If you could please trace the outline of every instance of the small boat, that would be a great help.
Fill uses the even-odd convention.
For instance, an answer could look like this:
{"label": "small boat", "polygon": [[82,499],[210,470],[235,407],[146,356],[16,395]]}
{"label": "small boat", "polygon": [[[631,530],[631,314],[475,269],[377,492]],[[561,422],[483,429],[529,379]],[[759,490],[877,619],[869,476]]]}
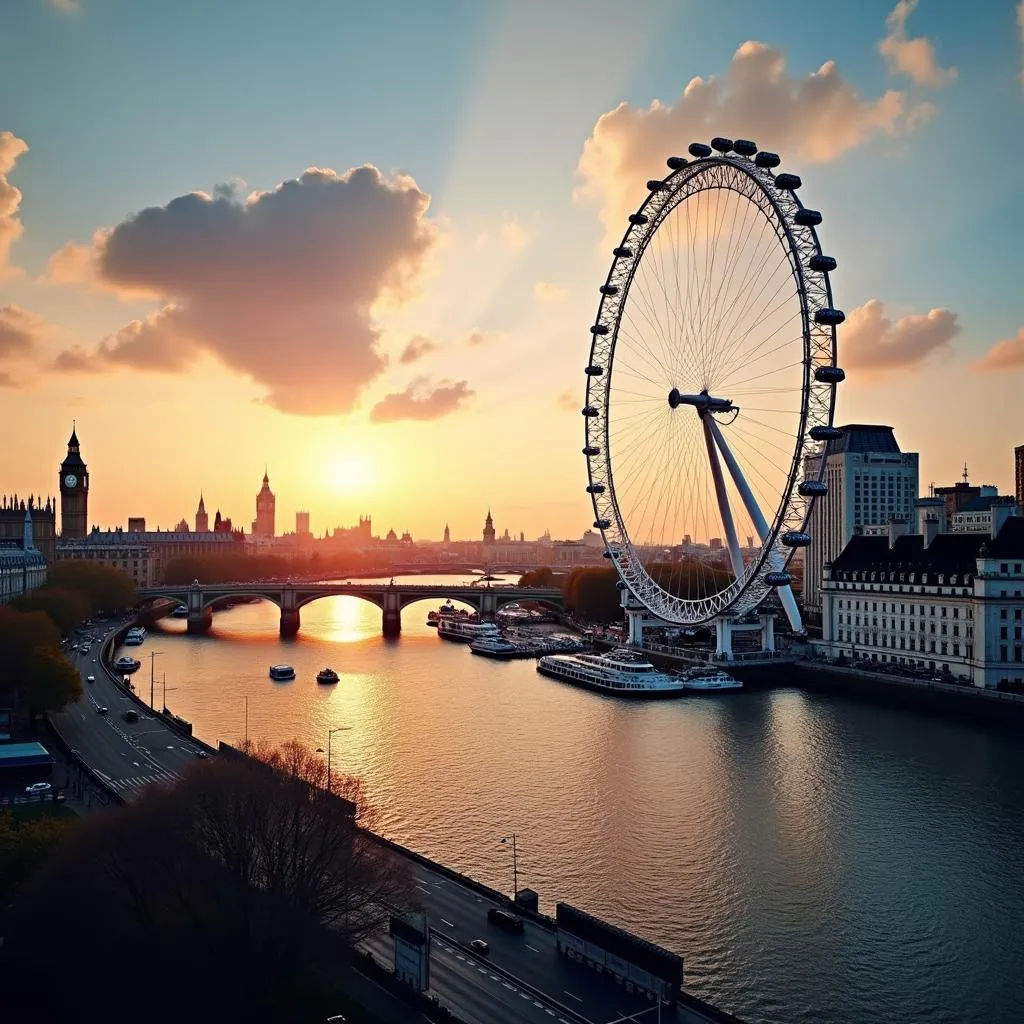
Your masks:
{"label": "small boat", "polygon": [[334,684],[339,682],[340,677],[331,667],[326,667],[317,674],[317,682],[320,684]]}
{"label": "small boat", "polygon": [[114,668],[121,673],[133,673],[141,667],[141,662],[128,656],[123,656],[114,661]]}
{"label": "small boat", "polygon": [[743,688],[743,683],[722,670],[711,668],[696,668],[680,674],[686,691],[704,692],[738,690]]}
{"label": "small boat", "polygon": [[171,617],[180,618],[187,618],[189,614],[187,605],[178,604],[171,613]]}
{"label": "small boat", "polygon": [[276,681],[285,681],[295,679],[295,670],[293,666],[287,665],[270,666],[269,673],[270,678]]}

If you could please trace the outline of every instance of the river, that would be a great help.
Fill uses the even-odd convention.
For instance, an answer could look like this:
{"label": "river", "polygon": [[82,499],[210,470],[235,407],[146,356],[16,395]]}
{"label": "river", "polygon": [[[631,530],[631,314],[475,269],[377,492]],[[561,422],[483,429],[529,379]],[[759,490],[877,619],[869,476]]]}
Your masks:
{"label": "river", "polygon": [[[519,882],[538,891],[544,911],[564,899],[683,954],[688,989],[754,1024],[937,1024],[1000,1024],[1024,1020],[1024,957],[1018,933],[1024,921],[1024,780],[1018,735],[792,688],[636,704],[582,690],[537,675],[533,661],[495,662],[441,639],[424,622],[435,600],[406,608],[401,638],[384,640],[379,609],[355,598],[331,598],[303,607],[300,635],[288,641],[278,637],[278,609],[267,601],[219,612],[207,637],[188,637],[182,620],[164,619],[134,655],[144,661],[135,683],[148,698],[150,653],[154,649],[157,704],[165,674],[168,706],[209,742],[240,740],[247,726],[250,738],[295,739],[326,748],[330,728],[334,768],[363,777],[389,837],[502,890],[512,890],[512,857],[501,837],[517,833]],[[298,677],[288,684],[268,680],[269,664],[293,663]],[[317,686],[316,672],[328,663],[342,675],[338,686]]]}

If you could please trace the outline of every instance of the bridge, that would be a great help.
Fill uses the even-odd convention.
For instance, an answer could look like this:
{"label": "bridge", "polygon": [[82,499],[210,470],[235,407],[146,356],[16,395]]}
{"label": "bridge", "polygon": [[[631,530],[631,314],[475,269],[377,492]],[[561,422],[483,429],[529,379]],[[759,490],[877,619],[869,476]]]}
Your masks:
{"label": "bridge", "polygon": [[231,598],[257,597],[275,603],[280,608],[280,632],[282,636],[293,636],[299,631],[301,607],[321,598],[340,596],[356,597],[374,604],[382,610],[382,631],[385,636],[397,636],[401,631],[401,612],[404,607],[418,601],[434,599],[459,601],[473,607],[483,619],[492,619],[500,608],[511,603],[536,602],[560,610],[563,605],[563,594],[558,588],[499,585],[377,584],[354,581],[322,583],[244,583],[173,585],[138,589],[140,605],[162,600],[175,601],[188,607],[187,629],[190,634],[204,633],[212,623],[212,604]]}

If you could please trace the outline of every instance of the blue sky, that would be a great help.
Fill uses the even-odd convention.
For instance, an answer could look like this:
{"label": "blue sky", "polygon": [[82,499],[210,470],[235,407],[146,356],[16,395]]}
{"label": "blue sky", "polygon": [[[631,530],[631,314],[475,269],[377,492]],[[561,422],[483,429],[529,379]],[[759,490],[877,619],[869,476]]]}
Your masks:
{"label": "blue sky", "polygon": [[[1024,441],[1021,350],[1000,374],[974,372],[970,363],[1024,328],[1019,240],[1024,232],[1021,36],[1012,0],[967,5],[951,0],[923,0],[905,10],[903,40],[926,40],[942,83],[892,69],[878,50],[896,1],[855,3],[675,2],[356,3],[253,0],[130,2],[126,0],[21,0],[0,14],[0,126],[29,144],[7,179],[21,191],[22,236],[11,248],[10,263],[24,272],[0,281],[0,307],[11,302],[46,321],[50,349],[79,345],[86,350],[166,300],[120,298],[93,288],[40,282],[49,258],[69,241],[87,245],[96,229],[116,226],[137,211],[237,178],[261,192],[314,166],[343,171],[366,163],[411,176],[431,201],[428,216],[444,239],[420,286],[422,297],[395,320],[395,346],[402,332],[435,336],[444,346],[431,381],[468,379],[477,396],[475,408],[452,409],[448,427],[469,433],[514,392],[538,434],[558,438],[554,478],[571,475],[572,487],[550,489],[550,513],[522,519],[530,534],[555,521],[566,534],[590,517],[577,497],[579,424],[555,405],[563,389],[577,390],[595,292],[607,263],[602,219],[612,187],[581,201],[581,154],[600,117],[624,102],[641,111],[656,99],[673,106],[692,77],[726,79],[737,47],[751,39],[782,51],[786,74],[799,81],[833,60],[845,85],[867,104],[896,89],[921,115],[887,131],[874,129],[827,159],[782,158],[805,179],[805,201],[824,210],[823,245],[839,259],[836,298],[847,312],[877,299],[891,323],[941,308],[956,314],[959,333],[913,352],[899,368],[864,366],[841,396],[839,418],[893,421],[904,447],[922,450],[922,483],[954,477],[965,458],[988,483],[1011,484],[1009,448]],[[93,419],[97,444],[106,444],[118,425],[108,399],[128,388],[172,414],[189,395],[180,376],[112,365],[108,381],[29,374],[23,386],[0,392],[11,417],[46,406],[54,433],[30,444],[12,468],[25,477],[45,457],[45,471],[32,488],[44,488],[74,407]],[[305,436],[318,451],[340,433],[372,449],[359,409],[324,424],[260,407],[252,373],[229,383],[216,372],[218,392],[239,403],[235,418],[271,435],[269,455]],[[399,512],[401,496],[385,489],[332,504],[343,518],[365,500]],[[172,491],[148,480],[157,519],[175,519]],[[481,484],[510,508],[525,503],[498,473]],[[456,342],[475,329],[501,339],[482,354]],[[226,503],[250,503],[248,475],[226,482]],[[556,284],[565,301],[537,305],[532,292],[538,281]],[[379,382],[381,393],[405,387],[395,358]],[[511,449],[497,461],[528,475],[530,463]],[[545,365],[549,394],[537,395],[536,366]],[[419,531],[439,534],[434,506]],[[785,136],[801,146],[799,125],[788,124]],[[104,512],[123,519],[112,495]],[[390,444],[406,445],[396,424]]]}

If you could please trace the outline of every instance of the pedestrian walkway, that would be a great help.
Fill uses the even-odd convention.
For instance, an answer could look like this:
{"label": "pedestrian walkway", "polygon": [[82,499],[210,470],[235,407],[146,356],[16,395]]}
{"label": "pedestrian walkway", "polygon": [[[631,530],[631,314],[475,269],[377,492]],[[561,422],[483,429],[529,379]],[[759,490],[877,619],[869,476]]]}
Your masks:
{"label": "pedestrian walkway", "polygon": [[175,782],[181,780],[181,775],[174,771],[162,769],[150,774],[112,779],[107,779],[108,784],[115,790],[122,791],[144,787],[155,783],[168,782]]}

